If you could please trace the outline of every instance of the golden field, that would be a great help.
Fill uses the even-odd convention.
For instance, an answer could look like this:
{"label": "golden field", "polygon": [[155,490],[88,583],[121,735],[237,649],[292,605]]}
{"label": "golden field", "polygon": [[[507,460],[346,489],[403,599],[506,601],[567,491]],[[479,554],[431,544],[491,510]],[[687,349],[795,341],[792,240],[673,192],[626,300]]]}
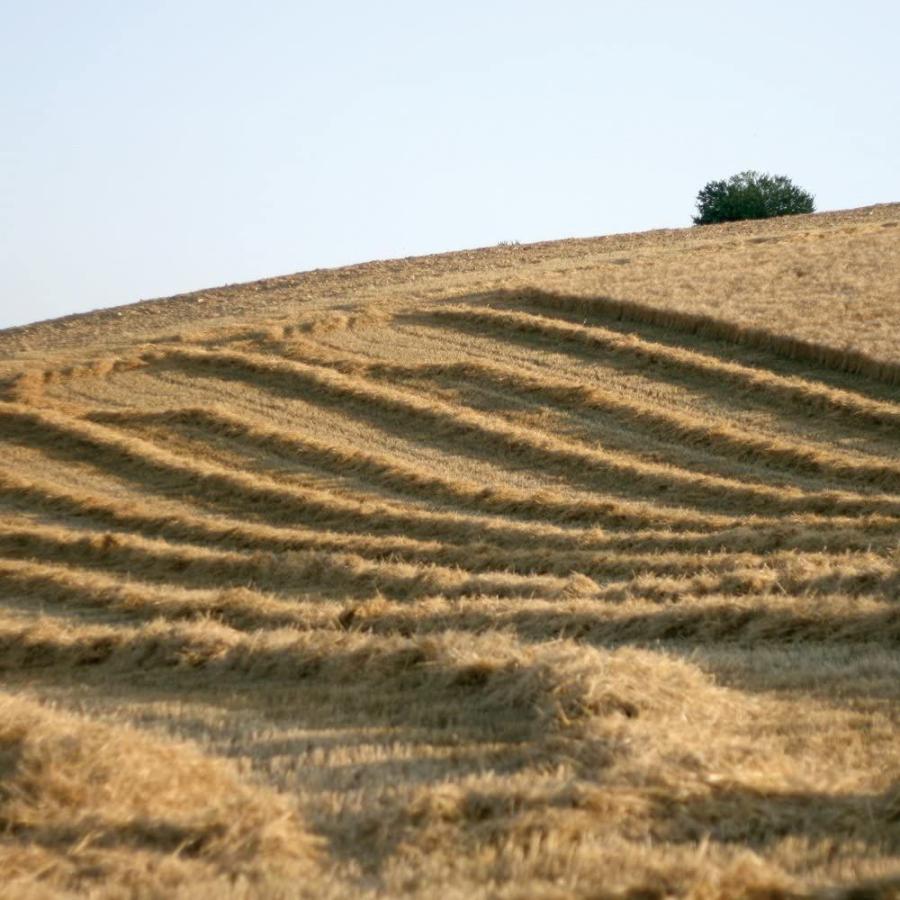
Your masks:
{"label": "golden field", "polygon": [[830,214],[463,252],[303,273],[0,331],[0,874],[3,897],[412,898],[889,898],[900,894],[900,204]]}

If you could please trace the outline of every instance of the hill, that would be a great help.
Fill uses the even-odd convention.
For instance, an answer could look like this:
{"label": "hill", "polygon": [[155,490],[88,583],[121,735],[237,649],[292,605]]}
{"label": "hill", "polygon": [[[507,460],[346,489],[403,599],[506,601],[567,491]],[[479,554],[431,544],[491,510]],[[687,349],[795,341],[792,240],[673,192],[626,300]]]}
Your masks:
{"label": "hill", "polygon": [[840,213],[472,251],[265,279],[0,332],[0,863],[9,896],[359,897],[701,897],[896,896],[900,886],[900,306],[900,204]]}

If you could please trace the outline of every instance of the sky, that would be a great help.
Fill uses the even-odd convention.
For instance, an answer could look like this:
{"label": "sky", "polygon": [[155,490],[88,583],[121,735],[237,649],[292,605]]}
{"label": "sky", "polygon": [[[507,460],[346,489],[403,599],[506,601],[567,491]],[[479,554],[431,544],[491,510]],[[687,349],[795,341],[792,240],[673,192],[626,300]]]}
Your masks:
{"label": "sky", "polygon": [[690,225],[697,192],[706,182],[749,169],[784,175],[815,195],[817,210],[840,209],[900,200],[900,53],[900,3],[859,1],[716,2],[459,0],[450,3],[232,0],[0,0],[0,328],[155,297],[316,268],[474,247]]}

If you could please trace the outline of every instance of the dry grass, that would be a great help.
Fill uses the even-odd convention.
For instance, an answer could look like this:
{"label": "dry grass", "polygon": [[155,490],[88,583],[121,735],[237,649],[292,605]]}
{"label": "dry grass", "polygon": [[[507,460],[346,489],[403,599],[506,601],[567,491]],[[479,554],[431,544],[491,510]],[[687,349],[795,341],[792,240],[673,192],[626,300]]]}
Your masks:
{"label": "dry grass", "polygon": [[319,843],[306,832],[289,800],[271,791],[243,783],[233,764],[211,758],[188,746],[155,740],[129,727],[113,727],[52,710],[31,700],[0,696],[0,769],[3,779],[0,795],[0,855],[6,896],[51,895],[56,892],[193,896],[232,896],[280,891],[315,896],[310,887],[316,876]]}
{"label": "dry grass", "polygon": [[291,276],[0,332],[0,864],[4,897],[217,897],[750,898],[900,897],[900,312],[900,206],[820,216],[479,251]]}

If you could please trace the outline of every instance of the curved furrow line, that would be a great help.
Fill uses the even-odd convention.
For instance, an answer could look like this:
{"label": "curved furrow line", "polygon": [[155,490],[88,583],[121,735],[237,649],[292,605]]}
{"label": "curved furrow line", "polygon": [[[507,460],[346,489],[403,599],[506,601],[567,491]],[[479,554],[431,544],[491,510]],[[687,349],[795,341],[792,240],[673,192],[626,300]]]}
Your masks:
{"label": "curved furrow line", "polygon": [[525,290],[497,291],[492,297],[539,308],[637,323],[667,330],[761,350],[780,357],[799,361],[825,371],[848,372],[891,385],[900,383],[900,362],[874,357],[864,352],[831,346],[759,328],[750,327],[706,314],[661,307],[646,303],[602,297],[583,297],[561,294],[532,288]]}
{"label": "curved furrow line", "polygon": [[177,350],[168,352],[167,358],[227,371],[232,378],[240,373],[281,381],[308,401],[336,404],[375,421],[381,428],[429,430],[432,437],[482,454],[489,448],[536,468],[555,471],[570,480],[619,495],[630,489],[646,501],[648,493],[656,496],[673,488],[678,492],[669,511],[684,513],[684,506],[706,507],[730,504],[765,514],[808,512],[860,515],[878,513],[894,516],[900,515],[900,499],[889,495],[859,495],[846,491],[804,492],[687,471],[671,466],[638,461],[628,454],[576,444],[535,429],[517,426],[475,411],[406,390],[385,387],[362,378],[343,375],[337,371],[296,362],[278,361],[252,354]]}
{"label": "curved furrow line", "polygon": [[[640,573],[675,574],[687,563],[691,569],[721,571],[738,565],[749,566],[764,562],[764,555],[777,560],[781,552],[793,556],[801,553],[816,566],[820,556],[854,557],[862,551],[895,552],[898,545],[896,530],[868,530],[832,522],[788,527],[741,527],[710,534],[675,533],[662,531],[586,532],[565,547],[542,546],[541,551],[476,543],[460,544],[399,538],[348,535],[327,531],[281,528],[217,516],[194,516],[179,508],[143,503],[139,508],[47,482],[16,478],[12,473],[0,472],[0,496],[29,513],[36,511],[53,518],[79,522],[112,532],[117,539],[131,537],[128,531],[177,543],[242,552],[257,551],[279,554],[291,551],[338,552],[373,559],[466,568],[469,572],[507,571],[523,575],[542,574],[565,578],[575,571],[596,579],[632,577]],[[14,530],[21,528],[20,518],[6,526]]]}
{"label": "curved furrow line", "polygon": [[489,570],[482,563],[499,561],[496,553],[486,559],[477,546],[470,551],[474,564],[466,568],[372,559],[345,552],[295,551],[240,553],[115,533],[78,530],[20,522],[0,523],[0,557],[70,566],[188,588],[243,587],[289,597],[371,596],[377,594],[394,599],[410,600],[422,596],[569,597],[584,593],[619,602],[633,596],[665,600],[720,591],[738,595],[755,592],[882,594],[900,593],[900,574],[896,560],[869,554],[844,555],[777,553],[763,555],[747,553],[698,554],[589,552],[553,554],[548,565],[534,564],[534,554],[513,554],[505,571]]}
{"label": "curved furrow line", "polygon": [[[168,670],[170,682],[180,672],[192,680],[231,673],[260,682],[276,677],[329,679],[329,683],[360,683],[373,692],[401,683],[421,691],[424,678],[433,680],[431,687],[468,690],[483,687],[493,674],[515,674],[520,692],[533,685],[534,673],[520,670],[531,660],[544,658],[553,692],[582,686],[582,681],[563,660],[592,660],[589,645],[683,643],[734,643],[755,645],[806,642],[897,646],[900,641],[900,608],[866,600],[775,598],[725,598],[712,596],[674,607],[636,602],[609,607],[601,617],[590,606],[528,603],[520,607],[498,606],[484,600],[429,604],[422,608],[385,605],[348,607],[341,617],[342,627],[273,627],[249,633],[213,618],[159,618],[137,625],[122,621],[108,625],[0,615],[0,671],[105,666],[128,673],[158,669]],[[139,613],[151,613],[135,595],[117,598],[113,589],[107,594],[111,605],[121,602]],[[67,603],[65,582],[51,580],[45,590]],[[239,604],[228,606],[212,597],[212,604],[241,617]],[[560,660],[561,645],[568,650]]]}
{"label": "curved furrow line", "polygon": [[161,584],[131,579],[127,569],[114,576],[90,566],[91,559],[69,559],[57,550],[49,555],[57,564],[29,560],[0,558],[0,587],[10,599],[19,594],[31,604],[48,603],[72,609],[95,609],[133,618],[176,620],[210,618],[238,629],[294,627],[314,627],[329,623],[335,616],[330,610],[316,614],[315,608],[285,601],[247,588],[192,589],[171,584],[163,578]]}
{"label": "curved furrow line", "polygon": [[[58,454],[62,452],[100,469],[108,469],[117,476],[134,478],[154,493],[170,491],[189,496],[202,503],[216,503],[286,523],[298,523],[358,532],[397,531],[420,538],[448,537],[457,541],[479,540],[520,545],[523,541],[536,540],[551,544],[568,544],[572,537],[560,527],[542,523],[519,523],[463,515],[406,509],[383,501],[361,502],[322,490],[302,487],[177,455],[156,445],[97,424],[50,411],[41,411],[9,404],[0,404],[0,415],[7,440],[18,440]],[[681,517],[654,516],[649,508],[644,515],[649,524],[660,520],[670,527],[713,528],[733,522],[725,517],[685,514]],[[636,519],[644,510],[638,507],[638,514],[623,514],[624,521]],[[610,503],[612,517],[619,514],[616,503]]]}
{"label": "curved furrow line", "polygon": [[[0,404],[0,415],[7,437],[57,454],[66,453],[95,467],[110,469],[118,478],[128,474],[153,491],[167,490],[185,493],[204,503],[215,501],[286,521],[370,531],[398,530],[419,537],[450,537],[462,541],[476,539],[495,542],[510,541],[517,545],[530,538],[567,543],[571,534],[558,525],[541,522],[520,523],[471,515],[413,510],[378,499],[366,503],[320,489],[301,487],[172,453],[158,445],[111,428],[54,411],[42,411],[11,404]],[[736,524],[746,518],[669,507],[655,508],[651,504],[613,500],[596,501],[597,524],[642,526],[657,525],[684,530],[710,530]],[[602,519],[599,513],[605,504],[606,512]]]}
{"label": "curved furrow line", "polygon": [[102,357],[87,362],[61,366],[57,368],[29,368],[22,371],[12,378],[4,393],[3,399],[10,401],[35,405],[43,403],[46,387],[81,379],[105,378],[113,374],[137,369],[147,365],[139,355],[131,356]]}
{"label": "curved furrow line", "polygon": [[297,526],[281,527],[189,509],[175,508],[148,497],[141,505],[58,485],[45,479],[25,478],[0,470],[0,497],[16,509],[67,521],[94,522],[100,527],[201,546],[211,546],[239,551],[258,550],[277,552],[295,550],[323,550],[344,551],[373,556],[396,556],[414,561],[431,561],[434,555],[457,548],[463,553],[462,545],[400,537],[386,537],[346,534]]}
{"label": "curved furrow line", "polygon": [[680,602],[685,598],[713,595],[735,597],[754,595],[785,594],[795,596],[826,596],[837,593],[849,596],[865,596],[894,601],[900,594],[900,571],[895,561],[883,560],[860,562],[824,560],[817,565],[806,559],[792,559],[788,557],[751,566],[736,565],[732,570],[713,569],[707,572],[679,577],[641,575],[617,585],[607,585],[599,593],[603,599],[622,601],[634,598],[659,602]]}
{"label": "curved furrow line", "polygon": [[875,485],[885,490],[900,491],[900,460],[860,458],[826,445],[792,440],[783,435],[761,437],[723,421],[713,420],[698,422],[698,418],[591,385],[488,362],[470,362],[403,364],[349,361],[335,367],[344,373],[417,379],[453,378],[478,384],[486,383],[497,389],[537,397],[544,403],[561,404],[576,410],[591,410],[608,414],[626,426],[669,442],[709,451],[778,470],[785,469],[868,485]]}
{"label": "curved furrow line", "polygon": [[582,588],[589,579],[483,571],[478,573],[441,566],[370,560],[354,554],[306,551],[242,554],[123,535],[72,532],[64,529],[30,525],[0,526],[0,554],[18,559],[48,561],[91,570],[111,571],[165,584],[179,584],[192,587],[245,586],[291,597],[372,596],[378,594],[394,599],[410,600],[431,595],[450,597],[485,595],[504,597],[537,596],[550,598],[568,596]]}
{"label": "curved furrow line", "polygon": [[[617,605],[630,602],[679,603],[709,596],[733,599],[747,595],[760,599],[773,594],[800,597],[838,595],[896,599],[900,583],[897,567],[884,560],[818,565],[809,560],[788,558],[760,567],[674,578],[648,575],[602,586],[581,574],[568,579],[526,578],[508,575],[477,576],[445,569],[423,570],[401,565],[379,565],[347,555],[293,554],[286,559],[272,557],[235,559],[235,554],[205,552],[134,539],[128,541],[108,535],[75,537],[49,529],[21,530],[0,535],[0,548],[5,553],[39,551],[41,561],[0,559],[0,584],[9,595],[72,606],[99,608],[135,615],[172,618],[211,616],[240,628],[331,625],[339,618],[332,608],[317,613],[257,590],[294,585],[287,593],[317,599],[331,597],[333,602],[369,598],[409,601],[431,597],[456,600],[474,597],[485,599],[574,601],[577,597]],[[185,571],[214,576],[216,563],[223,569],[218,589],[197,590],[171,584]],[[251,587],[227,587],[230,574],[263,574],[260,583],[247,579]],[[215,577],[185,583],[216,585]],[[122,580],[136,574],[145,581]]]}
{"label": "curved furrow line", "polygon": [[357,535],[300,527],[279,527],[216,515],[196,515],[187,510],[149,500],[140,506],[35,479],[0,471],[0,497],[18,509],[65,521],[73,520],[115,532],[117,537],[131,533],[183,543],[242,552],[333,551],[382,560],[461,567],[470,571],[505,570],[522,574],[546,574],[564,577],[575,571],[602,578],[632,575],[651,566],[658,572],[672,572],[682,554],[698,558],[698,566],[716,567],[716,554],[748,559],[782,550],[786,552],[846,554],[874,550],[890,554],[899,544],[895,525],[883,520],[796,520],[792,524],[750,523],[712,533],[699,533],[645,530],[607,532],[596,529],[569,536],[566,543],[542,539],[529,547],[492,544],[481,541],[458,544],[409,538]]}
{"label": "curved furrow line", "polygon": [[801,597],[788,595],[742,596],[710,594],[699,598],[686,597],[677,604],[664,604],[639,598],[604,606],[600,613],[593,601],[578,599],[567,602],[527,601],[515,606],[485,598],[455,602],[431,601],[425,610],[398,604],[361,604],[349,606],[343,617],[350,628],[365,633],[427,635],[449,630],[482,634],[494,630],[514,634],[521,640],[536,643],[564,639],[606,646],[620,644],[656,646],[661,642],[706,646],[731,643],[749,645],[806,642],[828,644],[857,643],[896,646],[900,641],[900,606],[875,599],[843,596]]}
{"label": "curved furrow line", "polygon": [[[215,434],[237,444],[245,444],[304,465],[322,469],[341,477],[354,477],[405,496],[423,499],[431,503],[443,502],[482,513],[565,524],[592,524],[613,518],[613,509],[609,501],[571,500],[548,489],[531,492],[504,485],[487,485],[460,478],[443,478],[422,467],[355,447],[339,446],[231,414],[224,409],[189,407],[150,413],[135,413],[124,411],[101,411],[87,415],[91,421],[121,427],[161,426],[167,428],[181,428],[204,435]],[[142,435],[146,439],[152,441],[152,435]]]}
{"label": "curved furrow line", "polygon": [[340,446],[233,415],[222,409],[189,407],[152,413],[103,411],[87,415],[91,421],[120,427],[145,426],[179,427],[227,438],[231,442],[261,449],[279,457],[345,477],[354,477],[407,497],[414,497],[432,503],[447,503],[479,513],[568,525],[606,523],[621,524],[646,514],[644,510],[634,511],[630,504],[607,500],[569,499],[547,488],[531,492],[500,484],[489,485],[461,478],[442,478],[429,470],[395,458],[354,447]]}
{"label": "curved furrow line", "polygon": [[494,336],[508,337],[510,332],[536,335],[557,342],[579,344],[606,353],[667,367],[715,383],[724,382],[779,402],[787,401],[807,411],[814,409],[844,415],[850,424],[889,427],[895,431],[900,425],[900,409],[898,405],[876,400],[842,389],[832,388],[796,377],[788,377],[726,361],[696,351],[672,347],[596,326],[579,325],[563,320],[540,315],[481,307],[457,306],[428,311],[427,317],[437,322],[489,329]]}
{"label": "curved furrow line", "polygon": [[[641,609],[620,608],[617,615],[600,623],[585,615],[580,622],[569,621],[557,634],[589,642],[644,644],[663,642],[690,642],[704,645],[736,642],[748,645],[805,642],[832,644],[854,643],[895,646],[900,645],[900,607],[856,599],[844,603],[838,598],[816,598],[813,603],[798,603],[790,596],[782,602],[762,601],[752,596],[744,600],[730,596],[708,597],[703,605],[654,607]],[[503,627],[505,617],[499,616],[495,627]],[[546,630],[549,623],[545,621],[541,625]]]}

